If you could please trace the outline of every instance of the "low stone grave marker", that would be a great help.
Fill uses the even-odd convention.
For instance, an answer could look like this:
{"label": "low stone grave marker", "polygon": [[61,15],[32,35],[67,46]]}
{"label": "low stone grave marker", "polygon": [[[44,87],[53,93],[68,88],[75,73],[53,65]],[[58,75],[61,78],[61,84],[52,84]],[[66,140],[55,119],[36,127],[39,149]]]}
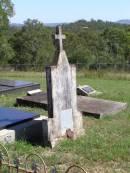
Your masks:
{"label": "low stone grave marker", "polygon": [[81,86],[80,84],[77,88],[77,93],[78,95],[87,96],[94,96],[102,94],[102,92],[100,92],[91,87],[92,86],[87,85],[83,85]]}

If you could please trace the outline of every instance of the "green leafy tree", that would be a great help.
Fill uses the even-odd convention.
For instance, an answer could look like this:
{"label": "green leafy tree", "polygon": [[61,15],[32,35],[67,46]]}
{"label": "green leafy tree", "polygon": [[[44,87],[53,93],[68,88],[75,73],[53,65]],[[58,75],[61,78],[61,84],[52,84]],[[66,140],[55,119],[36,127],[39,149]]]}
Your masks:
{"label": "green leafy tree", "polygon": [[32,66],[37,66],[39,65],[44,66],[51,62],[52,60],[54,49],[52,41],[51,32],[50,30],[46,28],[43,24],[36,20],[32,20],[28,19],[24,24],[24,25],[20,31],[19,31],[15,34],[13,39],[12,42],[15,52],[16,50],[16,55],[12,62],[16,64],[29,64]]}
{"label": "green leafy tree", "polygon": [[3,29],[7,29],[9,22],[9,17],[12,17],[14,14],[13,5],[11,1],[9,0],[0,0],[0,31],[5,30]]}
{"label": "green leafy tree", "polygon": [[14,52],[8,41],[8,39],[3,35],[4,36],[0,36],[0,63],[1,61],[0,65],[2,65],[0,66],[8,64],[10,60],[14,57]]}
{"label": "green leafy tree", "polygon": [[74,33],[66,32],[67,40],[66,38],[65,44],[65,48],[67,52],[67,53],[70,63],[75,63],[80,65],[81,66],[83,65],[87,67],[90,63],[90,51],[86,46],[85,48],[85,43],[84,39],[83,39],[76,34]]}
{"label": "green leafy tree", "polygon": [[4,65],[9,63],[9,62],[14,56],[14,52],[9,42],[8,32],[7,32],[9,24],[9,17],[12,17],[14,13],[13,9],[13,5],[11,1],[9,0],[0,0],[0,63],[1,61],[0,65]]}
{"label": "green leafy tree", "polygon": [[108,48],[108,52],[113,58],[113,63],[123,63],[125,61],[126,57],[125,58],[126,53],[127,45],[128,47],[127,42],[127,35],[125,31],[121,29],[117,28],[109,28],[111,29],[107,29],[103,32],[103,36],[107,43]]}
{"label": "green leafy tree", "polygon": [[[97,68],[99,64],[102,69],[102,67],[107,68],[114,64],[115,68],[117,63],[123,65],[130,62],[130,33],[129,26],[116,24],[111,22],[104,22],[100,20],[96,21],[96,20],[87,21],[83,20],[78,21],[73,23],[68,24],[64,24],[63,28],[67,38],[64,42],[64,47],[67,53],[70,63],[78,63],[82,67],[93,68]],[[13,48],[15,52],[15,57],[11,59],[10,63],[19,64],[30,64],[32,67],[40,64],[42,67],[48,64],[52,61],[53,57],[54,49],[52,37],[52,31],[54,31],[54,28],[49,28],[44,26],[43,24],[36,20],[30,20],[30,19],[25,22],[23,27],[19,28],[13,27],[10,28],[9,38],[9,42]]]}
{"label": "green leafy tree", "polygon": [[127,63],[130,63],[130,27],[128,27],[127,32],[127,43],[128,47],[127,45],[126,55],[126,59]]}

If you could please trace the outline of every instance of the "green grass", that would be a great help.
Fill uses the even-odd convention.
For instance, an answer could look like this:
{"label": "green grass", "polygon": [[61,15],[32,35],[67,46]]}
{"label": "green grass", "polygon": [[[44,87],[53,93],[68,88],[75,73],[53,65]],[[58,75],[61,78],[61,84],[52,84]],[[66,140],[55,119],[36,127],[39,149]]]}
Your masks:
{"label": "green grass", "polygon": [[[88,84],[98,90],[103,92],[103,94],[97,97],[118,101],[127,102],[129,107],[124,111],[119,113],[115,116],[111,117],[112,116],[106,117],[100,120],[89,117],[84,117],[84,121],[85,135],[73,141],[69,140],[65,140],[60,142],[54,149],[46,148],[39,146],[33,146],[26,142],[22,141],[18,141],[13,144],[6,145],[11,155],[18,155],[21,157],[30,153],[33,152],[40,154],[44,158],[47,165],[49,166],[56,165],[56,166],[65,169],[68,165],[77,164],[82,166],[91,173],[99,172],[102,173],[130,173],[130,78],[128,73],[108,73],[110,74],[104,72],[103,75],[96,74],[95,72],[87,72],[81,73],[80,71],[77,76],[77,84]],[[45,75],[41,73],[23,72],[9,72],[11,73],[0,72],[0,78],[13,79],[17,79],[31,81],[40,83],[43,90],[46,91]],[[6,96],[0,96],[0,106],[14,107],[16,97],[21,96],[26,94],[24,93],[20,94],[14,94]],[[43,115],[48,113],[42,109],[25,107],[18,107],[18,109],[22,109],[27,111],[31,111],[38,112]]]}

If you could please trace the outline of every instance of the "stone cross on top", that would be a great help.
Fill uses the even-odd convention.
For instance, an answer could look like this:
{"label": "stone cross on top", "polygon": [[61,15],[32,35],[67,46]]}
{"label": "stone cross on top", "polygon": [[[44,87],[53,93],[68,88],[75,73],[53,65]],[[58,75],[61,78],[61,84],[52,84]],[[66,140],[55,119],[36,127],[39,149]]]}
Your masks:
{"label": "stone cross on top", "polygon": [[58,40],[57,46],[59,51],[61,51],[59,52],[63,51],[63,39],[67,38],[66,37],[66,36],[62,34],[62,26],[57,26],[56,29],[55,39]]}

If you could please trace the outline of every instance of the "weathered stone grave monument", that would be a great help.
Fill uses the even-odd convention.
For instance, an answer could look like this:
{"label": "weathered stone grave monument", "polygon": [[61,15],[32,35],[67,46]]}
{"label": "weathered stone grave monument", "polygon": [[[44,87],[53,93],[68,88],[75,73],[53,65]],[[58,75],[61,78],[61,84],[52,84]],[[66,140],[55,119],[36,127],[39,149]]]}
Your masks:
{"label": "weathered stone grave monument", "polygon": [[48,66],[46,69],[47,88],[48,108],[48,134],[49,140],[52,146],[54,146],[60,138],[67,136],[66,137],[74,138],[82,134],[83,132],[82,116],[80,112],[77,109],[77,105],[76,84],[76,67],[73,65],[69,65],[68,59],[66,54],[63,48],[63,39],[65,39],[65,35],[62,35],[62,30],[61,26],[60,26],[56,28],[56,35],[55,35],[57,50],[54,64],[56,65],[52,66]]}

